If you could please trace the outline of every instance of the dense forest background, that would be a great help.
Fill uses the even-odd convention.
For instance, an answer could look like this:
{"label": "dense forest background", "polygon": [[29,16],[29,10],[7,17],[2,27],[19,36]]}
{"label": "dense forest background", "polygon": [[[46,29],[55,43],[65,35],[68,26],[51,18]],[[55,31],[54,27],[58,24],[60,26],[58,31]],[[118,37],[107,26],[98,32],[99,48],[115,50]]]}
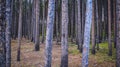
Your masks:
{"label": "dense forest background", "polygon": [[0,67],[54,67],[105,67],[120,67],[120,0],[0,0]]}

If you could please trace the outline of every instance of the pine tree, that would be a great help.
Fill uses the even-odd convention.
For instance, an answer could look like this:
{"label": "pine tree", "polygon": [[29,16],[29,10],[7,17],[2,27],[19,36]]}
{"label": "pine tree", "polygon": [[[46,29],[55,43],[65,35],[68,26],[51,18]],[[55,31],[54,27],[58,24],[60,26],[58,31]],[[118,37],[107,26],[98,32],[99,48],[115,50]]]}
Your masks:
{"label": "pine tree", "polygon": [[6,67],[11,67],[11,22],[12,18],[11,11],[11,0],[6,0]]}
{"label": "pine tree", "polygon": [[19,20],[18,33],[18,43],[17,56],[17,61],[20,61],[20,51],[21,45],[22,33],[22,0],[20,0],[20,4],[19,15]]}
{"label": "pine tree", "polygon": [[53,32],[54,19],[55,13],[54,15],[55,11],[55,1],[53,0],[49,0],[48,9],[47,23],[47,28],[46,35],[46,39],[45,52],[45,67],[51,67],[52,55],[52,46]]}
{"label": "pine tree", "polygon": [[117,54],[115,55],[117,56],[116,59],[116,67],[120,67],[120,32],[119,34],[120,30],[120,0],[116,0],[116,17],[117,29],[117,35],[116,39],[117,37],[116,50]]}
{"label": "pine tree", "polygon": [[0,0],[0,67],[5,67],[6,65],[5,66],[6,60],[5,61],[6,56],[6,52],[4,51],[6,51],[5,46],[6,41],[5,40],[5,25],[6,27],[5,22],[5,0]]}
{"label": "pine tree", "polygon": [[93,11],[92,15],[93,13],[92,18],[92,34],[91,32],[92,36],[92,54],[95,54],[95,44],[96,46],[95,39],[95,0],[93,0],[93,10],[91,11]]}
{"label": "pine tree", "polygon": [[77,25],[78,30],[77,28],[78,32],[78,39],[79,49],[81,53],[82,51],[82,28],[81,30],[82,26],[81,17],[82,19],[81,14],[81,0],[77,0],[78,10],[78,25],[77,23],[78,27]]}
{"label": "pine tree", "polygon": [[109,47],[107,48],[109,48],[109,52],[108,55],[111,56],[112,56],[112,47],[111,34],[111,0],[108,0],[108,43]]}
{"label": "pine tree", "polygon": [[83,50],[82,57],[82,67],[88,67],[88,58],[89,52],[90,38],[90,33],[92,20],[92,0],[87,0],[87,5],[86,3],[87,7],[86,5],[86,11],[85,24],[84,38]]}
{"label": "pine tree", "polygon": [[40,29],[39,26],[40,23],[39,18],[39,8],[40,10],[39,5],[40,7],[39,2],[41,1],[37,0],[35,1],[36,3],[36,14],[35,12],[36,17],[35,30],[35,51],[39,51],[39,40],[40,36],[39,29]]}
{"label": "pine tree", "polygon": [[61,41],[62,54],[61,59],[61,67],[68,67],[68,0],[62,0],[62,31],[61,38],[62,36]]}

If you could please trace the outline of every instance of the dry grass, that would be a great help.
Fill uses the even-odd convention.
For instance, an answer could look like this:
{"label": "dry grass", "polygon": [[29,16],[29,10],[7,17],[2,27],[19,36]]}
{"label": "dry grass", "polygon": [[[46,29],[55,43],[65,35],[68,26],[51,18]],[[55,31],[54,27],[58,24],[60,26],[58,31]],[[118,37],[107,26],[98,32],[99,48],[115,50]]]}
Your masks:
{"label": "dry grass", "polygon": [[[17,42],[16,40],[12,41],[12,67],[44,67],[44,53],[45,45],[43,44],[40,45],[40,51],[34,51],[34,44],[30,42],[23,39],[22,41],[21,50],[21,61],[19,62],[16,61],[17,47]],[[81,65],[81,60],[82,56],[77,49],[77,46],[69,46],[69,67],[80,67]],[[53,43],[52,58],[52,67],[60,67],[61,55],[61,49],[60,45],[55,45],[55,43]],[[89,67],[115,67],[115,62],[108,62],[110,61],[106,62],[107,61],[99,62],[97,61],[98,57],[91,55],[89,59]]]}

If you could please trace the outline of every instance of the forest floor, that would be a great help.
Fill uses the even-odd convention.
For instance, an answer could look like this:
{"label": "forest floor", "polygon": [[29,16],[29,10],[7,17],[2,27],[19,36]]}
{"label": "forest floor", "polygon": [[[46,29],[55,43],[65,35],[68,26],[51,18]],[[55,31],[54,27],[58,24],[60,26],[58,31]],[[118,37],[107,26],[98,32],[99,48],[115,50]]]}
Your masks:
{"label": "forest floor", "polygon": [[[13,40],[12,43],[12,67],[44,67],[44,57],[45,51],[44,53],[45,49],[45,44],[41,44],[40,47],[40,51],[34,51],[34,44],[31,42],[27,40],[22,39],[24,40],[22,40],[21,51],[21,61],[19,62],[16,61],[17,51],[17,40]],[[89,67],[116,67],[115,64],[115,49],[113,49],[113,56],[109,57],[107,54],[108,49],[107,48],[107,43],[104,43],[100,44],[100,49],[101,50],[97,51],[96,55],[92,55],[90,52],[89,57]],[[77,46],[73,44],[70,44],[69,42],[69,67],[80,67],[81,65],[82,54],[77,50]],[[52,67],[60,67],[61,55],[61,47],[60,45],[56,45],[56,44],[57,43],[53,42],[52,58]]]}

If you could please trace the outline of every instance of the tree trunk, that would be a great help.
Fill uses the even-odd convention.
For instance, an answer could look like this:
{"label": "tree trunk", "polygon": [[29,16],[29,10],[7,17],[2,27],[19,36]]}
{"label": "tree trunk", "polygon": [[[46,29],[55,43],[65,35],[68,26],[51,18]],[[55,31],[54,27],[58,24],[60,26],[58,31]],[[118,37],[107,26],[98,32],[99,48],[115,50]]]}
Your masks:
{"label": "tree trunk", "polygon": [[68,67],[68,0],[62,0],[62,33],[61,44],[62,50],[61,63],[61,67]]}
{"label": "tree trunk", "polygon": [[45,27],[44,29],[45,25],[45,1],[43,0],[43,15],[42,28],[42,43],[44,43],[45,35],[44,36],[45,32],[44,33],[45,29]]}
{"label": "tree trunk", "polygon": [[35,33],[36,24],[35,26],[36,20],[35,21],[36,17],[36,14],[35,16],[36,10],[36,0],[34,0],[33,3],[33,39],[32,37],[34,44],[35,42],[35,35],[36,31]]}
{"label": "tree trunk", "polygon": [[41,1],[37,0],[36,1],[36,14],[35,12],[36,17],[36,21],[35,25],[36,23],[35,29],[35,33],[36,31],[35,36],[35,51],[39,51],[40,47],[39,49],[39,41],[40,37],[39,28],[40,30],[39,25],[40,24],[39,17],[39,11],[40,7],[39,9],[40,4],[39,6],[40,3],[39,2]]}
{"label": "tree trunk", "polygon": [[116,17],[117,29],[117,35],[116,39],[117,37],[116,50],[116,54],[117,52],[116,57],[117,55],[116,60],[116,67],[120,67],[120,0],[116,0]]}
{"label": "tree trunk", "polygon": [[82,56],[83,54],[82,59],[82,67],[88,67],[88,58],[89,52],[90,38],[90,33],[92,20],[92,0],[87,0],[86,8],[86,12],[85,23],[85,27],[84,38],[83,51]]}
{"label": "tree trunk", "polygon": [[111,0],[108,0],[108,43],[109,47],[107,48],[109,48],[109,52],[108,55],[111,56],[112,56],[112,47],[111,34]]}
{"label": "tree trunk", "polygon": [[11,25],[12,21],[11,23],[12,18],[11,9],[11,0],[6,0],[6,67],[11,67]]}
{"label": "tree trunk", "polygon": [[5,67],[6,65],[5,66],[6,61],[5,57],[6,59],[6,55],[5,42],[6,42],[5,39],[5,0],[0,0],[0,67]]}
{"label": "tree trunk", "polygon": [[92,17],[92,54],[95,54],[95,44],[96,46],[95,41],[95,0],[93,0],[93,5],[92,6],[93,8],[92,12],[93,10]]}
{"label": "tree trunk", "polygon": [[78,7],[77,2],[76,0],[75,2],[75,29],[76,35],[75,33],[76,41],[76,45],[78,45],[78,49],[79,49],[78,38],[78,26],[77,28],[78,24],[78,10],[77,5]]}
{"label": "tree trunk", "polygon": [[58,0],[55,0],[55,7],[56,11],[55,9],[56,13],[55,11],[56,19],[55,17],[56,23],[55,27],[56,25],[56,42],[58,43],[56,43],[58,46],[59,36],[59,32],[58,27],[59,29],[58,24],[59,26],[58,21]]}
{"label": "tree trunk", "polygon": [[20,0],[20,4],[19,15],[19,20],[18,33],[18,43],[17,56],[17,61],[20,61],[20,50],[21,44],[22,32],[22,0]]}
{"label": "tree trunk", "polygon": [[48,9],[47,23],[47,27],[46,36],[46,40],[45,53],[45,67],[51,67],[52,55],[52,46],[53,32],[54,19],[54,15],[55,11],[54,12],[55,8],[55,1],[53,0],[49,0]]}
{"label": "tree trunk", "polygon": [[98,19],[99,21],[98,10],[98,0],[96,0],[96,24],[97,28],[96,26],[97,29],[96,33],[97,31],[96,36],[97,37],[96,40],[97,46],[97,50],[99,50],[99,23]]}
{"label": "tree trunk", "polygon": [[82,0],[82,45],[83,47],[84,35],[85,23],[85,19],[86,7],[86,0]]}
{"label": "tree trunk", "polygon": [[73,44],[74,34],[74,20],[75,14],[74,16],[75,12],[74,10],[75,10],[74,6],[75,8],[75,1],[73,0],[71,2],[71,18],[70,16],[71,20],[71,34],[70,39],[71,37],[71,41]]}
{"label": "tree trunk", "polygon": [[117,33],[116,28],[117,28],[116,21],[116,0],[113,0],[113,9],[114,21],[114,48],[116,48],[116,36],[117,38],[116,34],[117,35],[116,31]]}
{"label": "tree trunk", "polygon": [[78,25],[77,23],[78,27],[77,25],[78,30],[77,28],[78,32],[78,41],[79,47],[79,51],[82,52],[82,31],[81,27],[82,29],[81,25],[82,27],[81,18],[81,0],[77,0],[78,8],[78,12],[77,10],[78,14]]}

